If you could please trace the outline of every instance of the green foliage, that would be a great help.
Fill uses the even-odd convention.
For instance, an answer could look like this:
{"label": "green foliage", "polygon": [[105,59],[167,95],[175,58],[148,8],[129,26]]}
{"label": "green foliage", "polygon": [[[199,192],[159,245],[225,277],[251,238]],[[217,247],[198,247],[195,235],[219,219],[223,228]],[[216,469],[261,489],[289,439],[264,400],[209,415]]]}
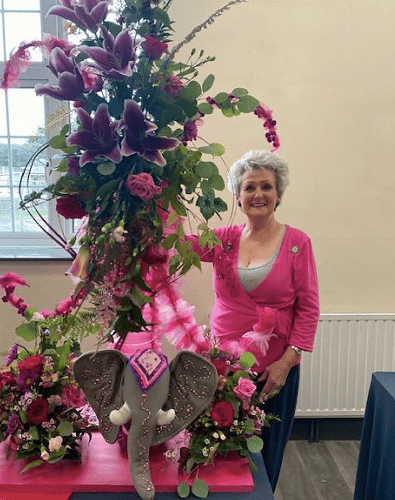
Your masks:
{"label": "green foliage", "polygon": [[192,493],[199,498],[207,498],[209,491],[208,485],[205,481],[198,478],[197,478],[193,481],[192,486]]}

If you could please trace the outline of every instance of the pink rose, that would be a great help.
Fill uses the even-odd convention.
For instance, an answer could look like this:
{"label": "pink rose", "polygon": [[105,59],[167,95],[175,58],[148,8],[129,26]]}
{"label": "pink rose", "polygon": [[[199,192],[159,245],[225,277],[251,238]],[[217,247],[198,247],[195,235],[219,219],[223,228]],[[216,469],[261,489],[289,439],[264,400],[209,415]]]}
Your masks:
{"label": "pink rose", "polygon": [[237,386],[233,390],[234,394],[240,399],[242,400],[243,404],[243,409],[248,409],[248,405],[250,401],[252,396],[256,390],[256,386],[249,378],[239,377]]}
{"label": "pink rose", "polygon": [[234,410],[233,406],[230,402],[226,401],[220,401],[215,404],[210,413],[212,420],[217,422],[219,428],[228,428],[232,424],[234,417]]}
{"label": "pink rose", "polygon": [[76,386],[71,384],[69,384],[63,387],[62,394],[62,401],[65,406],[69,407],[78,408],[83,406],[86,404],[85,399],[84,393]]}
{"label": "pink rose", "polygon": [[155,185],[154,181],[151,175],[147,173],[141,173],[137,174],[130,174],[127,179],[126,186],[129,191],[132,195],[140,197],[142,200],[146,201],[152,199],[155,194],[160,194],[162,190],[161,187]]}

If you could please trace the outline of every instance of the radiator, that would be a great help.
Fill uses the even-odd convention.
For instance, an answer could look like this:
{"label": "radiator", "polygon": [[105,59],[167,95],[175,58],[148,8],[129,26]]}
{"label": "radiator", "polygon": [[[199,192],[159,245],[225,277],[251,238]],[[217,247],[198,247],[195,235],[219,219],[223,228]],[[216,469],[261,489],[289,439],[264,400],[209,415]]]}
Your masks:
{"label": "radiator", "polygon": [[322,314],[320,320],[313,354],[304,353],[302,359],[300,389],[296,413],[296,417],[304,418],[341,417],[363,417],[372,373],[376,371],[395,371],[395,314]]}

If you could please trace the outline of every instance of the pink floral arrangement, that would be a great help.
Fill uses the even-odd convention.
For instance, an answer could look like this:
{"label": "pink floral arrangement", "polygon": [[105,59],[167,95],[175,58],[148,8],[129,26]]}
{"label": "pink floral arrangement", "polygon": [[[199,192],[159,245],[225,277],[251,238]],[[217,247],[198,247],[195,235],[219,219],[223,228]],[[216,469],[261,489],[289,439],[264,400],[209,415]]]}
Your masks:
{"label": "pink floral arrangement", "polygon": [[[178,454],[175,449],[167,453],[172,456],[179,456],[180,466],[189,474],[197,473],[198,465],[212,463],[217,455],[224,456],[232,452],[247,458],[252,469],[256,469],[250,454],[258,452],[263,448],[263,442],[260,436],[262,427],[269,427],[272,420],[279,420],[274,415],[265,413],[264,408],[264,402],[257,390],[258,373],[254,372],[255,356],[249,352],[245,352],[240,355],[234,355],[218,348],[216,339],[211,338],[209,331],[205,331],[206,346],[212,346],[207,350],[196,350],[202,355],[208,358],[216,367],[218,374],[218,386],[213,400],[203,413],[187,427],[187,438],[181,446]],[[189,488],[187,481],[183,481],[179,486],[179,492],[183,492]]]}

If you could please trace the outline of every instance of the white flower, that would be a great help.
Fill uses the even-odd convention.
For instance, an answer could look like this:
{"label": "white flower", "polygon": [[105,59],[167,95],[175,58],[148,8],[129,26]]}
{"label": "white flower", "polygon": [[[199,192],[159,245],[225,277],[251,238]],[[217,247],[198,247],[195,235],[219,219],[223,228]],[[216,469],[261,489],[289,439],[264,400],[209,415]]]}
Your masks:
{"label": "white flower", "polygon": [[35,312],[32,316],[32,321],[39,322],[37,321],[41,321],[45,319],[43,315],[41,313],[37,312]]}
{"label": "white flower", "polygon": [[220,438],[219,437],[219,434],[216,432],[215,432],[211,435],[216,439]]}
{"label": "white flower", "polygon": [[207,437],[204,441],[204,442],[206,445],[210,444],[209,438],[208,440]]}
{"label": "white flower", "polygon": [[226,438],[225,433],[224,435],[221,431],[220,435],[220,439],[224,441],[225,439],[226,441]]}
{"label": "white flower", "polygon": [[58,450],[61,448],[63,440],[63,437],[61,436],[57,436],[55,437],[50,439],[49,442],[49,448],[50,452],[57,450]]}
{"label": "white flower", "polygon": [[112,235],[112,236],[116,242],[121,243],[122,243],[127,239],[122,235],[125,233],[127,233],[127,231],[125,231],[123,227],[119,226],[113,230]]}
{"label": "white flower", "polygon": [[41,458],[45,461],[49,460],[50,455],[49,455],[48,451],[44,449],[41,453]]}

